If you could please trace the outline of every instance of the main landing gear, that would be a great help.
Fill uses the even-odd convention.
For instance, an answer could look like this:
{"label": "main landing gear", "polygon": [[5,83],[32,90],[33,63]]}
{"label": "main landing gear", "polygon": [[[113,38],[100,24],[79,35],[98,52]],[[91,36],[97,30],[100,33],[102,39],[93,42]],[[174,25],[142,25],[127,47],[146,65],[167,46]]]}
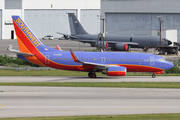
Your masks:
{"label": "main landing gear", "polygon": [[153,72],[152,77],[153,78],[157,77],[156,76]]}
{"label": "main landing gear", "polygon": [[90,78],[96,78],[96,76],[95,72],[89,72],[88,75]]}

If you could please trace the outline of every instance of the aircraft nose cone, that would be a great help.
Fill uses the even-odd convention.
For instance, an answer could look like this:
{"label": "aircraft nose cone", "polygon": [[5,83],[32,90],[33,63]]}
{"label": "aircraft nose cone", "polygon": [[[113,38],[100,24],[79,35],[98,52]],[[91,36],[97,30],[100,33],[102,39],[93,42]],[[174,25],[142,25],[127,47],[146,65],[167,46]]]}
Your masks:
{"label": "aircraft nose cone", "polygon": [[170,62],[167,62],[166,69],[166,70],[170,69],[174,67],[174,64]]}

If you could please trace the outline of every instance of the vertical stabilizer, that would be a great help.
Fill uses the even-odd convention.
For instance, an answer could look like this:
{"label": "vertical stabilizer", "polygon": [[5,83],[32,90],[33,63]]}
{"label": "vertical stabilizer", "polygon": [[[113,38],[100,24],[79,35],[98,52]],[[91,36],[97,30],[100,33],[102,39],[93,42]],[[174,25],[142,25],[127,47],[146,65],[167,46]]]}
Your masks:
{"label": "vertical stabilizer", "polygon": [[41,42],[36,36],[33,32],[26,24],[19,16],[12,16],[12,20],[13,20],[14,27],[16,34],[19,47],[19,49],[21,52],[32,53],[35,51],[43,51],[45,47]]}
{"label": "vertical stabilizer", "polygon": [[[44,66],[47,66],[44,64],[45,58],[45,56],[41,53],[44,51],[49,51],[53,48],[50,48],[44,45],[41,42],[35,35],[33,32],[22,19],[18,16],[12,16],[13,23],[17,38],[19,49],[20,52],[18,53],[17,54],[20,59],[26,60],[33,63]],[[23,53],[24,54],[19,54],[19,53]],[[32,53],[32,56],[28,56],[31,55]]]}
{"label": "vertical stabilizer", "polygon": [[71,35],[80,34],[88,34],[84,29],[80,23],[77,18],[74,14],[75,13],[68,13],[69,22],[71,33]]}

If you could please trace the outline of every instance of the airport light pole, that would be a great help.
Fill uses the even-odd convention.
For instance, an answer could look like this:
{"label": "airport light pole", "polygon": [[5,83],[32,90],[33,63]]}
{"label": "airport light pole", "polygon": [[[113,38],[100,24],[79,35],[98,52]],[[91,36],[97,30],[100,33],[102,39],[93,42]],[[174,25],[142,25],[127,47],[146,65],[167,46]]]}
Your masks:
{"label": "airport light pole", "polygon": [[162,16],[158,16],[155,18],[159,19],[160,27],[160,47],[161,45],[161,22],[163,21],[160,19],[164,17]]}
{"label": "airport light pole", "polygon": [[105,33],[105,22],[106,18],[101,16],[100,20],[103,20],[103,52],[104,50],[104,45]]}

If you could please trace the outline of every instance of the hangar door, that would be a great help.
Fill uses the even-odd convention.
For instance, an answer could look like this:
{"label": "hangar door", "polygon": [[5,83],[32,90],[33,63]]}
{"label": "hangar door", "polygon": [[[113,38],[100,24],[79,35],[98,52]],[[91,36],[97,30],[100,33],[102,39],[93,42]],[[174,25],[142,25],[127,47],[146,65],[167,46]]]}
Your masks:
{"label": "hangar door", "polygon": [[152,30],[158,30],[160,26],[159,25],[159,19],[155,18],[160,15],[163,16],[162,21],[162,25],[161,23],[162,30],[165,29],[167,30],[172,29],[178,30],[178,42],[180,42],[180,14],[178,13],[160,13],[162,14],[154,13],[107,13],[105,14],[106,18],[106,32],[108,32],[108,34],[112,34],[131,35],[151,35]]}
{"label": "hangar door", "polygon": [[75,13],[75,15],[77,11],[75,10],[40,10],[32,10],[26,9],[24,13],[25,15],[24,20],[25,18],[25,21],[31,29],[36,35],[38,38],[42,38],[43,37],[46,35],[52,35],[56,38],[57,38],[61,37],[62,36],[56,33],[57,32],[63,33],[70,34],[70,30],[69,25],[68,14],[66,13]]}
{"label": "hangar door", "polygon": [[2,39],[2,10],[0,10],[0,39]]}
{"label": "hangar door", "polygon": [[91,34],[98,34],[100,31],[100,10],[98,9],[93,10],[87,9],[82,9],[81,12],[81,19],[80,21],[82,25],[87,32]]}

